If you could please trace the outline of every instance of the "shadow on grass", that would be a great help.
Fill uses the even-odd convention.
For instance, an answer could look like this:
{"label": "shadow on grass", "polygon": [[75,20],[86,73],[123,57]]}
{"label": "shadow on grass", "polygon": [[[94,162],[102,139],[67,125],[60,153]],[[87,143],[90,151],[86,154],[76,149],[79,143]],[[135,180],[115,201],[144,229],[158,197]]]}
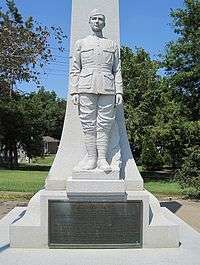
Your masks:
{"label": "shadow on grass", "polygon": [[47,165],[31,164],[20,164],[19,169],[19,170],[28,171],[49,171],[51,167],[52,166]]}
{"label": "shadow on grass", "polygon": [[182,206],[183,205],[176,201],[169,201],[167,202],[160,202],[161,207],[165,207],[173,213],[176,213]]}
{"label": "shadow on grass", "polygon": [[144,180],[172,180],[174,179],[175,171],[176,170],[168,169],[162,169],[164,170],[150,171],[142,171],[140,172]]}
{"label": "shadow on grass", "polygon": [[7,170],[12,170],[27,171],[49,171],[51,167],[51,166],[46,165],[30,164],[21,164],[17,167],[12,168],[6,167],[1,167],[0,165],[0,169]]}

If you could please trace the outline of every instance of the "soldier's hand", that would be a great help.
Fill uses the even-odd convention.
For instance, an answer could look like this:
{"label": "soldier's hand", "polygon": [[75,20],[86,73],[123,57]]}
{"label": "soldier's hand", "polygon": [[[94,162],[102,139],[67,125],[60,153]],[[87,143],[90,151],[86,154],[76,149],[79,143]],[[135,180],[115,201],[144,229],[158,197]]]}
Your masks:
{"label": "soldier's hand", "polygon": [[79,94],[75,94],[72,96],[72,100],[74,105],[78,105],[79,103]]}
{"label": "soldier's hand", "polygon": [[118,105],[122,104],[123,100],[122,94],[116,94],[116,105]]}

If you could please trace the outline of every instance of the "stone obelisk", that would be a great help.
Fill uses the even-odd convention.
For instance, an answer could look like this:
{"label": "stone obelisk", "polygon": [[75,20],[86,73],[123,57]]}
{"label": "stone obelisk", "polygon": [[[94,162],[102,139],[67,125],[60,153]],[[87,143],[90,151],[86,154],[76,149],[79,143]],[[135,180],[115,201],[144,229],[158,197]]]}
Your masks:
{"label": "stone obelisk", "polygon": [[[65,190],[69,179],[71,178],[73,169],[84,156],[86,151],[85,149],[82,130],[79,119],[77,106],[73,105],[68,94],[67,108],[62,137],[59,149],[46,181],[46,190]],[[119,0],[100,0],[102,1],[94,0],[93,1],[87,0],[73,0],[72,5],[71,43],[70,54],[71,54],[70,59],[72,58],[73,48],[76,41],[91,34],[88,22],[88,16],[92,9],[98,8],[103,11],[106,17],[106,26],[104,32],[104,36],[114,41],[120,45],[119,16]],[[115,146],[117,140],[119,143],[119,148],[121,159],[120,164],[121,162],[120,179],[124,180],[125,189],[130,190],[143,190],[143,182],[134,160],[129,145],[125,125],[123,110],[122,106],[117,107],[116,120],[116,124],[112,131],[110,140],[113,146]],[[70,91],[70,82],[68,91]]]}

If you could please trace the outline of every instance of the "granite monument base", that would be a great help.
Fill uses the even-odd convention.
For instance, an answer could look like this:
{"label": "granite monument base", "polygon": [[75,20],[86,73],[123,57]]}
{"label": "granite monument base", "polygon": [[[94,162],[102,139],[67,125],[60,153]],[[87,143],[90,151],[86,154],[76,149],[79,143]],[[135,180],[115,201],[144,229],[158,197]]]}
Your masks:
{"label": "granite monument base", "polygon": [[90,265],[131,265],[135,264],[140,265],[186,265],[190,264],[195,265],[199,265],[200,241],[200,234],[178,217],[166,208],[162,206],[162,214],[171,222],[179,224],[181,231],[180,238],[181,244],[179,248],[172,248],[168,249],[164,248],[122,249],[58,249],[44,249],[10,248],[9,245],[10,240],[9,237],[9,225],[20,216],[23,215],[24,207],[16,207],[0,220],[0,264],[5,265],[53,265],[57,264],[62,265],[81,265],[85,264]]}
{"label": "granite monument base", "polygon": [[[66,191],[54,191],[40,190],[31,200],[24,215],[19,215],[16,219],[10,226],[10,246],[13,248],[49,248],[49,206],[49,201],[60,201],[71,202],[72,200],[67,195]],[[156,198],[148,192],[144,190],[145,191],[135,191],[127,192],[125,197],[120,202],[128,203],[136,201],[138,202],[142,202],[142,222],[141,226],[143,231],[141,240],[143,248],[174,248],[179,247],[179,225],[171,221],[164,215]],[[93,198],[99,199],[102,198],[101,202],[108,202],[108,196],[111,202],[112,195],[106,196],[106,194],[99,196],[95,194],[88,194],[89,197],[82,196],[82,200],[79,196],[78,201],[84,201],[83,198],[87,201]],[[116,193],[113,198],[116,200]],[[111,243],[109,247],[111,247]]]}

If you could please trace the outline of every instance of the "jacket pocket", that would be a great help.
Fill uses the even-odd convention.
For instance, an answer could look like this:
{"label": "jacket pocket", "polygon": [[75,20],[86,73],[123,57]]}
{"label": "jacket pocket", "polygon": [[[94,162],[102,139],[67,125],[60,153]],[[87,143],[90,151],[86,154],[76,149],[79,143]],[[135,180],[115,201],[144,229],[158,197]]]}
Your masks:
{"label": "jacket pocket", "polygon": [[94,49],[92,48],[90,49],[83,49],[81,52],[81,60],[83,64],[88,63],[90,63],[94,61]]}
{"label": "jacket pocket", "polygon": [[107,91],[114,91],[114,75],[111,73],[104,73],[104,78],[103,76],[104,84],[104,89]]}
{"label": "jacket pocket", "polygon": [[111,49],[106,48],[108,49],[103,49],[103,56],[105,63],[112,63],[114,58],[114,51],[115,50]]}
{"label": "jacket pocket", "polygon": [[80,73],[79,82],[79,88],[84,88],[88,87],[87,88],[91,87],[93,72],[94,71],[89,71],[85,70],[84,72],[84,70]]}

